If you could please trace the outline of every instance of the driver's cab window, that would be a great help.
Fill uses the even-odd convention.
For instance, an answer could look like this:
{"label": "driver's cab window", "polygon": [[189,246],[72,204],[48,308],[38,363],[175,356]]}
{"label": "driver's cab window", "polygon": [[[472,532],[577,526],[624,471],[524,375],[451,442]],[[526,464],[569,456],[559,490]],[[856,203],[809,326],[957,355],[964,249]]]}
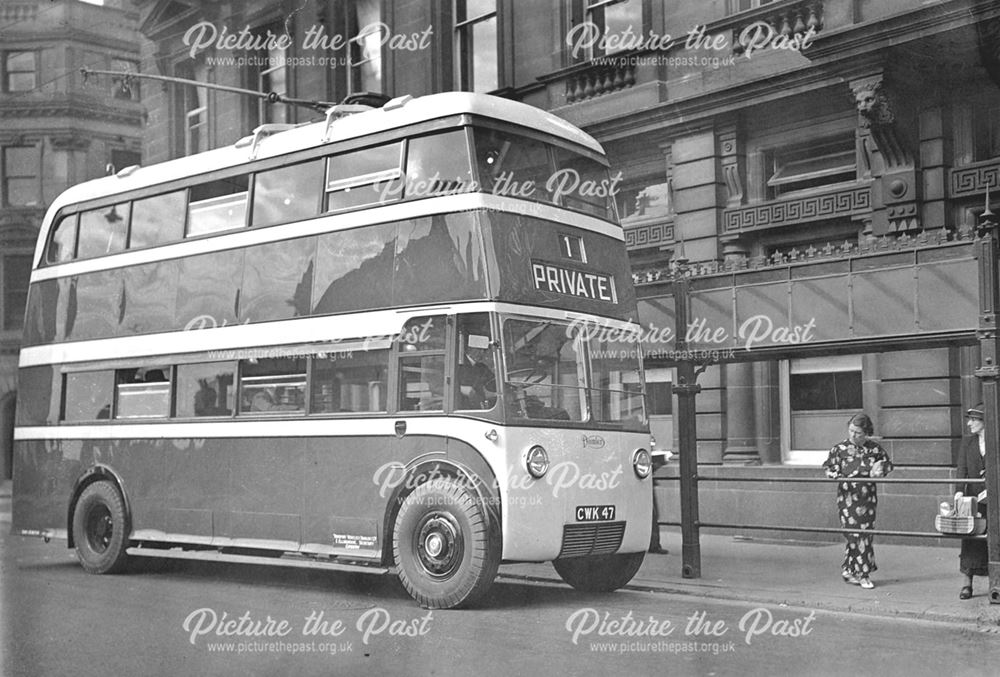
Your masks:
{"label": "driver's cab window", "polygon": [[445,376],[445,351],[447,331],[446,319],[444,315],[413,318],[406,323],[398,337],[399,370],[398,411],[444,411]]}
{"label": "driver's cab window", "polygon": [[497,393],[495,355],[489,315],[484,312],[459,316],[457,320],[458,360],[455,380],[457,385],[456,394],[455,409],[483,411],[492,409],[497,403]]}

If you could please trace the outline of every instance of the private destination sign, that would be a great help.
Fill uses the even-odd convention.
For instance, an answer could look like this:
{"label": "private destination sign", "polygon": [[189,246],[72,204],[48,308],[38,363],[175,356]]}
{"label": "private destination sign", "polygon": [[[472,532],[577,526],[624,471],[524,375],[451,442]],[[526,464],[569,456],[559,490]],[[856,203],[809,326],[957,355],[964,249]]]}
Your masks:
{"label": "private destination sign", "polygon": [[567,268],[549,263],[532,261],[532,270],[534,285],[537,290],[544,292],[551,292],[581,298],[616,303],[616,297],[614,281],[611,276],[603,274],[586,272],[574,269]]}

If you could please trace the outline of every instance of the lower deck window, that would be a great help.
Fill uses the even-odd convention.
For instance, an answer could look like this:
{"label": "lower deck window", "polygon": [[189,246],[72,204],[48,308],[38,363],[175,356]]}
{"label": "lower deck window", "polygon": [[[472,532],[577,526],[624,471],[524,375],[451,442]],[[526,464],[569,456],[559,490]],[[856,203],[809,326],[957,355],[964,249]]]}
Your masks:
{"label": "lower deck window", "polygon": [[389,362],[389,349],[373,350],[347,350],[328,353],[324,359],[315,359],[313,364],[311,406],[312,413],[358,412],[386,412],[387,375]]}
{"label": "lower deck window", "polygon": [[114,372],[106,371],[71,373],[65,375],[63,420],[71,422],[90,421],[110,418],[114,379]]}
{"label": "lower deck window", "polygon": [[184,364],[177,367],[177,391],[176,416],[184,417],[230,416],[234,409],[236,362],[222,362],[218,363]]}
{"label": "lower deck window", "polygon": [[305,411],[306,359],[300,356],[291,358],[272,358],[244,361],[241,365],[240,392],[240,411],[244,414],[252,414],[297,411]]}
{"label": "lower deck window", "polygon": [[133,418],[137,419],[154,418],[164,418],[170,416],[170,403],[171,385],[169,377],[170,367],[155,366],[120,370],[116,371],[116,399],[115,418]]}

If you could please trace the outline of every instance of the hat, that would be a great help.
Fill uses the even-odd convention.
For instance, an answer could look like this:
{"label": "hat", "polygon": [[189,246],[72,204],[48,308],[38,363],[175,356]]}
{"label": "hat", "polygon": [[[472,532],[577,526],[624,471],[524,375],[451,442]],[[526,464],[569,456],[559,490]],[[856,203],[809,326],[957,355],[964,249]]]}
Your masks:
{"label": "hat", "polygon": [[983,403],[979,403],[973,408],[968,409],[966,413],[966,417],[970,419],[980,420],[984,420],[984,407]]}

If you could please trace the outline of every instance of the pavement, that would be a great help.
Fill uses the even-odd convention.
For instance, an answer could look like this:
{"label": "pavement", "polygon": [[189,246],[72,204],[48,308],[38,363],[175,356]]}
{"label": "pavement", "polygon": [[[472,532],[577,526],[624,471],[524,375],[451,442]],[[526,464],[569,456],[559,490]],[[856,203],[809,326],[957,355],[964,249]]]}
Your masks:
{"label": "pavement", "polygon": [[[843,550],[842,544],[798,541],[780,541],[704,533],[700,537],[701,577],[685,579],[682,575],[680,532],[666,528],[661,530],[661,543],[668,554],[648,554],[640,570],[626,589],[750,603],[770,607],[792,607],[969,625],[986,632],[1000,634],[1000,604],[989,603],[987,578],[976,577],[971,600],[958,600],[963,578],[958,571],[958,540],[953,547],[898,545],[875,544],[878,571],[871,577],[876,587],[870,591],[843,582],[839,573]],[[504,564],[499,573],[500,579],[563,584],[550,563]],[[11,481],[0,482],[0,529],[10,529]]]}
{"label": "pavement", "polygon": [[[990,604],[987,577],[975,577],[973,598],[961,601],[958,596],[964,578],[958,571],[959,540],[951,546],[884,545],[875,540],[876,562],[879,568],[871,577],[876,588],[869,590],[845,583],[840,576],[843,543],[820,543],[801,541],[780,541],[702,533],[700,538],[701,578],[682,578],[680,532],[661,529],[661,544],[669,553],[647,555],[641,568],[626,589],[746,602],[768,607],[791,607],[969,625],[985,632],[1000,634],[1000,604]],[[500,570],[501,578],[542,582],[560,582],[550,563],[503,565]]]}

